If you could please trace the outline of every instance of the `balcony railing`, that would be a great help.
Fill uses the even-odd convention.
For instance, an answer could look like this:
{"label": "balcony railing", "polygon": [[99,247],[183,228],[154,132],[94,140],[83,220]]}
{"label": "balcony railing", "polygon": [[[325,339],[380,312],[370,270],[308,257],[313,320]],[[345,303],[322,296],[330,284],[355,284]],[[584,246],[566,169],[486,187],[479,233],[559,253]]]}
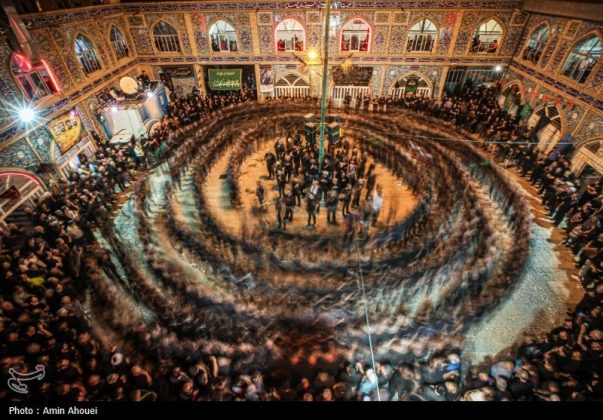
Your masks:
{"label": "balcony railing", "polygon": [[154,35],[155,45],[157,50],[164,52],[181,52],[180,45],[178,35]]}

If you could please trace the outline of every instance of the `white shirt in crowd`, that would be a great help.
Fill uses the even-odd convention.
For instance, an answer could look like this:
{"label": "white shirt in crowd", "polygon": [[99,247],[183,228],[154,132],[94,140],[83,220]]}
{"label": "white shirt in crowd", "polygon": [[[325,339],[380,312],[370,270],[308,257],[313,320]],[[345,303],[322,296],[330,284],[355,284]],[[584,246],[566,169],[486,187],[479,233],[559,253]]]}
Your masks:
{"label": "white shirt in crowd", "polygon": [[373,198],[373,208],[374,212],[379,212],[381,209],[383,205],[383,198],[379,193],[375,192],[374,191]]}

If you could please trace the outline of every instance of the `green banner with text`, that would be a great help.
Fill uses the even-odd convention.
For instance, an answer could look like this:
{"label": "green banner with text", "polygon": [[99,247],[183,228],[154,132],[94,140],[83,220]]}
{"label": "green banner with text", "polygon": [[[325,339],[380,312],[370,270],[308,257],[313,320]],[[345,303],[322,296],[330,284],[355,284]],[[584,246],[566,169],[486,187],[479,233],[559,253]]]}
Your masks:
{"label": "green banner with text", "polygon": [[209,86],[211,90],[241,90],[242,69],[208,69],[209,82]]}

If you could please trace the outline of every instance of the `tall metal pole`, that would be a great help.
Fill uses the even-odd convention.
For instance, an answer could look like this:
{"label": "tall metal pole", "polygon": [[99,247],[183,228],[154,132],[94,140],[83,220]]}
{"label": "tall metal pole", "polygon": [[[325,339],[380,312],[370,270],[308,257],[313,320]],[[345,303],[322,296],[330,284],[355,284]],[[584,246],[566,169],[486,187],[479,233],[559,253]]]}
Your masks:
{"label": "tall metal pole", "polygon": [[324,37],[323,68],[322,86],[321,109],[320,134],[319,163],[319,175],[322,171],[323,162],[324,156],[324,143],[325,139],[327,98],[328,74],[328,60],[329,42],[330,20],[330,14],[331,0],[326,0],[325,27]]}

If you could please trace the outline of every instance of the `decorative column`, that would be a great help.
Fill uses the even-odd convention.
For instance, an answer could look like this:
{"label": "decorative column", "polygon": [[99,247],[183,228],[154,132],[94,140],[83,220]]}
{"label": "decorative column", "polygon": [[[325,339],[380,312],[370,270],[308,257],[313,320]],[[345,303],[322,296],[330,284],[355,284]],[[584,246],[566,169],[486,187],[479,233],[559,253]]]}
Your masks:
{"label": "decorative column", "polygon": [[327,0],[326,4],[324,42],[323,65],[321,108],[320,137],[319,160],[319,173],[321,173],[322,169],[324,154],[324,146],[326,123],[327,92],[328,84],[328,63],[329,41],[330,16],[331,4],[331,0]]}
{"label": "decorative column", "polygon": [[262,103],[264,102],[264,96],[262,92],[261,91],[261,77],[259,68],[259,64],[255,64],[254,66],[256,90],[259,102]]}
{"label": "decorative column", "polygon": [[444,92],[447,75],[449,70],[449,66],[443,66],[440,78],[437,89],[438,90],[434,92],[434,98],[439,99],[437,98],[441,98],[443,92]]}

